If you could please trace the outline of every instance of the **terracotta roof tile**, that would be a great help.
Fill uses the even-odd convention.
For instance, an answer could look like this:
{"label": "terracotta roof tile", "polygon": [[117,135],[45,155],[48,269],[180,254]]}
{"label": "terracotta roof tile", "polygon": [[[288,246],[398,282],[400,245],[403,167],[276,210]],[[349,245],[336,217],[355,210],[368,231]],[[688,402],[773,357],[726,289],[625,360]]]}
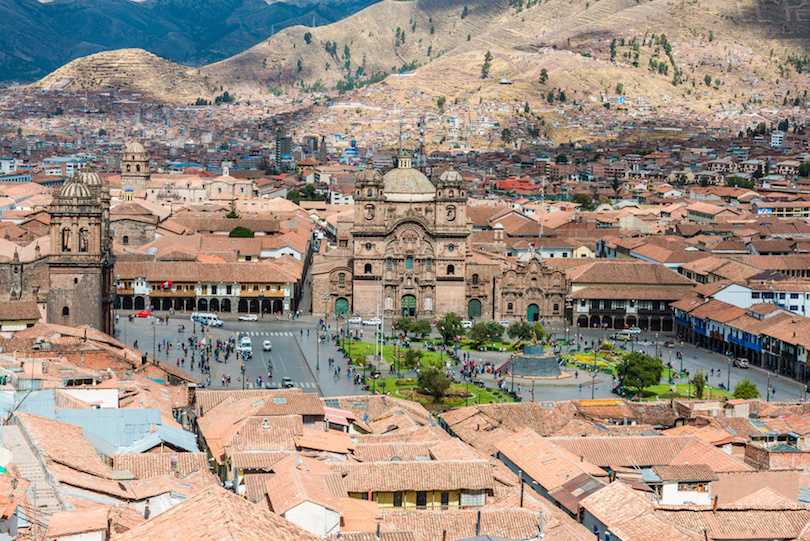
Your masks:
{"label": "terracotta roof tile", "polygon": [[128,471],[139,479],[172,474],[176,471],[179,477],[185,477],[197,470],[208,471],[208,463],[206,453],[138,453],[115,454],[113,458],[113,469]]}
{"label": "terracotta roof tile", "polygon": [[433,490],[451,490],[466,489],[471,490],[492,489],[494,484],[491,464],[483,460],[471,461],[445,461],[383,462],[350,464],[332,463],[331,468],[345,475],[344,484],[348,492],[383,492]]}

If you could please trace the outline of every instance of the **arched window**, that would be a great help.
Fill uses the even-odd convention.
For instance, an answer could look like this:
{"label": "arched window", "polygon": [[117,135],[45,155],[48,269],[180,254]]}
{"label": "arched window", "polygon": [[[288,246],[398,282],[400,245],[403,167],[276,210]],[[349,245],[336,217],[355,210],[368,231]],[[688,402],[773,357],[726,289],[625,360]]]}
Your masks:
{"label": "arched window", "polygon": [[341,287],[345,286],[346,277],[344,273],[340,273],[338,276],[338,283]]}
{"label": "arched window", "polygon": [[370,263],[366,263],[364,267],[364,273],[366,274],[370,274],[372,271],[372,266]]}
{"label": "arched window", "polygon": [[447,275],[454,275],[455,271],[454,265],[448,265],[447,268]]}
{"label": "arched window", "polygon": [[372,189],[368,189],[367,192],[367,196],[370,197],[374,194],[373,193]]}
{"label": "arched window", "polygon": [[507,310],[511,312],[512,310],[513,312],[513,303],[511,302],[510,301],[507,305]]}
{"label": "arched window", "polygon": [[129,172],[131,171],[131,165],[127,164],[126,167],[126,171]]}
{"label": "arched window", "polygon": [[72,237],[70,229],[66,228],[62,230],[62,251],[67,252],[71,252],[71,241]]}
{"label": "arched window", "polygon": [[69,307],[65,306],[62,310],[62,315],[65,316],[69,316]]}
{"label": "arched window", "polygon": [[218,193],[220,194],[222,193],[222,189],[220,188],[218,188]]}
{"label": "arched window", "polygon": [[128,236],[124,235],[122,239],[122,244],[127,245],[128,245],[129,241],[129,240]]}
{"label": "arched window", "polygon": [[79,252],[88,252],[89,248],[89,240],[88,231],[82,228],[79,232]]}
{"label": "arched window", "polygon": [[479,277],[477,274],[473,274],[472,277],[472,283],[473,285],[477,285],[479,282]]}
{"label": "arched window", "polygon": [[387,267],[392,267],[392,265],[393,263],[391,258],[387,258],[386,263]]}
{"label": "arched window", "polygon": [[559,304],[555,303],[553,306],[553,311],[555,314],[559,312]]}
{"label": "arched window", "polygon": [[139,164],[137,164],[136,167],[136,171],[139,172],[141,171],[141,168]]}
{"label": "arched window", "polygon": [[74,278],[74,284],[78,284],[78,278]]}
{"label": "arched window", "polygon": [[413,269],[413,258],[411,257],[407,257],[405,261],[406,270],[408,271],[412,271]]}

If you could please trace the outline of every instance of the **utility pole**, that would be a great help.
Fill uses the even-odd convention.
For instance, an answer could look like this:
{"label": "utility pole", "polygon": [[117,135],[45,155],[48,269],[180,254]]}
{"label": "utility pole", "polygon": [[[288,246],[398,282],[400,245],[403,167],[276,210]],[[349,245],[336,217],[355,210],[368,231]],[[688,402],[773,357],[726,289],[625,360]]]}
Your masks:
{"label": "utility pole", "polygon": [[594,399],[595,395],[595,381],[596,373],[595,368],[592,375],[592,400]]}

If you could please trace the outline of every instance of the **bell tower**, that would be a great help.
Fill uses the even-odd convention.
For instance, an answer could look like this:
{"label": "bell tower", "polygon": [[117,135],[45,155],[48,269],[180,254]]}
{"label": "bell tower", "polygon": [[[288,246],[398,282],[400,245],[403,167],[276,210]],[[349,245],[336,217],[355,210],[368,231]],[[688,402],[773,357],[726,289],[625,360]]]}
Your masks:
{"label": "bell tower", "polygon": [[136,192],[145,190],[150,179],[149,154],[141,144],[137,142],[131,142],[126,147],[121,162],[121,187],[122,191],[130,189]]}
{"label": "bell tower", "polygon": [[113,258],[109,222],[109,189],[96,172],[84,172],[80,176],[71,178],[55,195],[48,209],[50,224],[49,289],[47,307],[47,320],[51,323],[73,327],[87,325],[109,334],[113,333]]}

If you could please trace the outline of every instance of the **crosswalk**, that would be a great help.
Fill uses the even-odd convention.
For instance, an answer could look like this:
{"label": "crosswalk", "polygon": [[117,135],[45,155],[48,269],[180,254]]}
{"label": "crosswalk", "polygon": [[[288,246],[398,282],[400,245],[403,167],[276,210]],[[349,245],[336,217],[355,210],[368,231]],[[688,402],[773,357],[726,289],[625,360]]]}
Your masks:
{"label": "crosswalk", "polygon": [[263,331],[265,332],[259,331],[248,331],[240,334],[245,334],[249,336],[293,336],[293,332],[277,332]]}

